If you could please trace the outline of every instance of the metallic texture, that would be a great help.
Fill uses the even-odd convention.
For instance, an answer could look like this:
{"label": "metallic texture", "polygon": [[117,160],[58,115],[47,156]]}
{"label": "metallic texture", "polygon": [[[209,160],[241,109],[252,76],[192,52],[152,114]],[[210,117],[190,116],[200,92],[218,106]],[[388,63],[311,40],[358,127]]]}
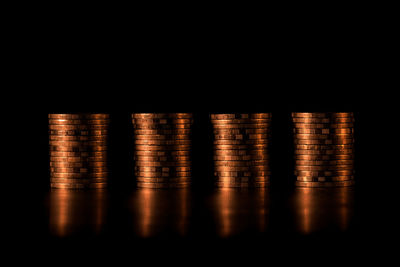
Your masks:
{"label": "metallic texture", "polygon": [[271,113],[258,113],[256,114],[211,114],[210,118],[213,129],[213,147],[214,154],[213,158],[214,166],[214,182],[215,186],[224,188],[235,187],[266,187],[269,183],[270,179],[269,154],[269,147],[271,132],[270,127],[271,117]]}
{"label": "metallic texture", "polygon": [[293,130],[294,140],[294,174],[296,177],[296,186],[303,187],[344,187],[354,185],[354,114],[350,112],[342,113],[326,112],[324,113],[292,113]]}
{"label": "metallic texture", "polygon": [[184,188],[189,186],[191,181],[191,145],[192,147],[191,133],[193,122],[193,116],[189,113],[137,113],[132,114],[133,132],[135,174],[137,187],[146,188]]}
{"label": "metallic texture", "polygon": [[93,189],[106,188],[108,183],[108,141],[109,123],[110,119],[108,114],[49,114],[49,130],[50,188],[75,189],[85,189],[89,188]]}

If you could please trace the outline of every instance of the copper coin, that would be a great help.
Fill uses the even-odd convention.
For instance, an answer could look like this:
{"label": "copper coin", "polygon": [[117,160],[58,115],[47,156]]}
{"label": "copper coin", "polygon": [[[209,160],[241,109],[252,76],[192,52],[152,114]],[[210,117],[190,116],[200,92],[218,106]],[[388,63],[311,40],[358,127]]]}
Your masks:
{"label": "copper coin", "polygon": [[231,124],[225,123],[219,123],[213,122],[212,125],[213,131],[229,130],[234,129],[247,130],[245,129],[252,130],[257,129],[262,130],[267,132],[271,132],[271,124],[269,123],[243,123],[229,123]]}
{"label": "copper coin", "polygon": [[291,120],[295,123],[329,123],[345,123],[354,122],[354,118],[352,117],[348,117],[330,118],[297,118],[295,117]]}
{"label": "copper coin", "polygon": [[294,174],[298,176],[310,176],[315,177],[334,176],[347,176],[355,174],[353,169],[348,169],[350,170],[341,170],[323,171],[295,171]]}
{"label": "copper coin", "polygon": [[135,172],[135,177],[140,178],[187,178],[189,179],[193,176],[189,173],[185,173],[173,172],[167,173],[149,172]]}
{"label": "copper coin", "polygon": [[143,119],[152,119],[171,118],[180,118],[185,119],[194,117],[193,116],[193,114],[189,113],[133,113],[132,116],[132,118]]}
{"label": "copper coin", "polygon": [[221,150],[215,149],[213,152],[215,156],[237,156],[241,155],[241,156],[245,155],[264,156],[269,156],[267,148],[263,148],[265,149],[259,149],[255,150],[251,149],[223,149]]}
{"label": "copper coin", "polygon": [[214,134],[213,138],[216,140],[253,140],[268,139],[271,137],[267,134],[218,134]]}
{"label": "copper coin", "polygon": [[227,145],[223,144],[217,144],[219,145],[214,145],[214,149],[217,150],[260,150],[268,148],[268,144],[248,144],[250,145],[244,144],[245,145],[241,144],[240,145],[234,144]]}
{"label": "copper coin", "polygon": [[148,156],[140,155],[136,155],[135,154],[134,159],[141,161],[191,161],[190,156]]}
{"label": "copper coin", "polygon": [[50,185],[52,188],[69,189],[76,189],[95,188],[105,188],[107,187],[107,183],[97,183],[85,184],[67,183],[50,183]]}
{"label": "copper coin", "polygon": [[193,172],[189,171],[184,171],[177,169],[171,168],[168,170],[144,170],[138,169],[140,170],[134,170],[134,173],[139,176],[143,176],[141,175],[147,176],[152,175],[156,175],[169,174],[167,175],[175,174],[181,176],[191,176]]}
{"label": "copper coin", "polygon": [[270,135],[271,133],[271,129],[269,128],[259,128],[261,129],[256,128],[248,129],[244,128],[240,128],[226,129],[222,128],[224,129],[214,129],[213,131],[214,135],[237,134],[247,135],[252,134],[263,134]]}
{"label": "copper coin", "polygon": [[58,146],[50,145],[49,148],[49,150],[51,153],[56,152],[85,152],[89,153],[94,152],[104,152],[108,150],[108,147],[106,146]]}
{"label": "copper coin", "polygon": [[153,157],[160,156],[188,156],[192,153],[191,152],[190,150],[168,151],[144,151],[146,150],[139,151],[135,150],[133,153],[138,156],[151,156],[149,157],[155,156]]}
{"label": "copper coin", "polygon": [[271,142],[270,141],[269,139],[260,139],[258,140],[214,140],[213,142],[214,146],[223,145],[267,145]]}
{"label": "copper coin", "polygon": [[271,182],[267,179],[258,180],[254,180],[250,178],[244,177],[246,178],[239,178],[239,177],[231,179],[227,177],[226,177],[219,179],[216,176],[215,179],[214,184],[225,185],[245,184],[263,184]]}
{"label": "copper coin", "polygon": [[293,143],[302,145],[307,144],[318,144],[322,145],[335,144],[352,144],[354,143],[354,139],[345,139],[327,140],[320,140],[302,139],[297,139],[293,141],[295,142]]}
{"label": "copper coin", "polygon": [[50,125],[52,124],[48,125],[48,129],[50,130],[63,131],[67,131],[71,130],[76,131],[83,131],[81,130],[91,131],[96,130],[94,131],[104,130],[108,129],[109,126],[107,125]]}
{"label": "copper coin", "polygon": [[326,171],[345,170],[353,170],[355,166],[351,165],[345,165],[327,166],[302,166],[296,165],[295,168],[295,170],[302,171]]}
{"label": "copper coin", "polygon": [[232,167],[239,166],[260,166],[268,164],[268,160],[263,160],[245,161],[215,161],[217,160],[213,161],[213,162],[215,166],[234,166]]}
{"label": "copper coin", "polygon": [[300,160],[349,160],[354,159],[354,155],[352,154],[338,154],[334,155],[295,155],[295,159]]}
{"label": "copper coin", "polygon": [[296,181],[296,186],[305,187],[338,187],[351,186],[355,184],[355,181],[353,180],[348,180],[350,181],[345,181],[327,182],[308,182]]}
{"label": "copper coin", "polygon": [[100,136],[104,135],[107,136],[109,132],[107,129],[102,129],[104,130],[49,130],[49,135],[60,136],[94,136],[92,137]]}
{"label": "copper coin", "polygon": [[169,166],[171,163],[172,165],[171,166],[190,166],[191,162],[191,160],[190,159],[184,160],[183,159],[179,160],[173,160],[169,159],[163,160],[150,160],[143,158],[137,158],[136,156],[135,161],[135,165],[138,166],[146,166],[146,164],[157,164],[153,166]]}
{"label": "copper coin", "polygon": [[221,140],[219,139],[226,140],[249,140],[268,139],[270,136],[267,134],[214,134],[213,138],[216,140]]}
{"label": "copper coin", "polygon": [[148,129],[150,130],[144,129],[133,129],[133,131],[135,136],[140,135],[188,135],[192,132],[191,129],[173,129],[169,130],[157,129]]}
{"label": "copper coin", "polygon": [[214,170],[218,172],[223,172],[228,171],[232,172],[233,171],[247,171],[245,172],[254,171],[269,171],[270,169],[271,168],[267,165],[261,165],[259,166],[214,166]]}
{"label": "copper coin", "polygon": [[245,129],[269,129],[270,125],[270,123],[256,123],[238,124],[223,124],[213,123],[213,128],[216,129],[234,129],[238,128]]}
{"label": "copper coin", "polygon": [[[239,172],[220,172],[216,171],[215,173],[214,171],[214,176],[217,177],[249,177],[253,176],[252,172],[248,171],[247,172],[243,171]],[[260,176],[261,178],[261,175]]]}
{"label": "copper coin", "polygon": [[50,172],[59,173],[69,173],[67,172],[74,173],[84,173],[103,172],[108,172],[108,168],[106,166],[98,167],[54,167],[50,166]]}
{"label": "copper coin", "polygon": [[76,162],[58,161],[50,161],[50,165],[51,167],[60,168],[91,168],[93,167],[98,168],[103,167],[107,167],[108,163],[103,161],[93,162]]}
{"label": "copper coin", "polygon": [[110,175],[109,174],[108,172],[88,173],[87,174],[83,173],[56,173],[54,172],[50,174],[52,178],[79,179],[83,178],[87,179],[98,178],[106,178]]}
{"label": "copper coin", "polygon": [[310,182],[332,182],[343,181],[354,180],[354,176],[353,175],[351,176],[325,176],[321,177],[307,176],[297,176],[296,179],[297,181]]}
{"label": "copper coin", "polygon": [[140,145],[189,145],[191,144],[191,140],[152,140],[144,139],[140,139],[138,140],[134,140],[134,143]]}
{"label": "copper coin", "polygon": [[296,165],[301,166],[325,166],[346,165],[354,165],[354,160],[337,160],[325,161],[307,160],[296,160],[295,163]]}
{"label": "copper coin", "polygon": [[192,128],[192,125],[190,124],[150,124],[133,124],[133,128],[136,129],[143,129],[141,130],[147,129],[151,130],[160,129],[168,130],[177,129],[188,129]]}
{"label": "copper coin", "polygon": [[294,145],[294,148],[298,150],[340,150],[338,151],[343,150],[352,149],[354,148],[354,144],[348,144],[342,145],[338,144],[320,145],[319,144],[315,145],[309,145],[305,144],[307,145]]}
{"label": "copper coin", "polygon": [[91,173],[97,173],[95,172],[101,173],[108,172],[108,169],[105,167],[82,167],[50,167],[50,172],[53,173],[86,173],[84,174]]}
{"label": "copper coin", "polygon": [[344,117],[344,118],[348,117],[352,117],[354,116],[353,112],[325,112],[321,113],[311,112],[293,112],[292,115],[292,117],[296,117],[315,118],[337,118]]}
{"label": "copper coin", "polygon": [[211,114],[210,117],[212,119],[223,119],[221,120],[230,119],[243,119],[252,118],[257,119],[270,118],[272,117],[271,113],[244,113],[242,114]]}
{"label": "copper coin", "polygon": [[156,177],[191,177],[193,176],[191,172],[184,172],[174,171],[164,172],[146,171],[143,172],[139,171],[135,171],[134,173],[136,177],[145,177],[149,178]]}
{"label": "copper coin", "polygon": [[50,125],[108,125],[110,122],[110,120],[103,120],[99,119],[95,120],[87,119],[49,119],[48,121]]}
{"label": "copper coin", "polygon": [[256,160],[260,160],[269,159],[269,155],[258,155],[260,156],[252,155],[246,155],[232,156],[228,155],[226,156],[222,156],[214,155],[213,158],[214,160],[219,161],[243,161]]}
{"label": "copper coin", "polygon": [[144,188],[151,188],[155,189],[162,188],[186,188],[190,186],[190,184],[189,182],[185,183],[184,182],[178,183],[173,183],[169,182],[165,183],[153,183],[141,182],[137,182],[137,187]]}
{"label": "copper coin", "polygon": [[90,152],[66,152],[50,151],[49,153],[51,157],[91,157],[95,158],[100,157],[100,158],[108,156],[106,151]]}
{"label": "copper coin", "polygon": [[103,164],[108,161],[107,158],[107,156],[101,157],[56,157],[50,156],[50,162],[62,162],[81,163],[93,163],[97,164],[98,161],[100,163],[98,164]]}
{"label": "copper coin", "polygon": [[354,150],[352,149],[347,149],[339,150],[341,149],[325,150],[302,150],[298,149],[294,151],[294,154],[299,155],[338,155],[336,154],[345,155],[354,155]]}
{"label": "copper coin", "polygon": [[150,167],[148,166],[136,166],[133,168],[137,171],[146,172],[152,171],[157,172],[166,172],[173,171],[190,172],[191,170],[191,166],[181,166],[169,167],[161,166],[163,167],[155,166]]}
{"label": "copper coin", "polygon": [[134,137],[135,140],[174,140],[191,140],[191,137],[188,135],[168,135],[164,134],[152,135],[139,135],[135,134]]}
{"label": "copper coin", "polygon": [[135,165],[137,166],[146,167],[184,167],[192,165],[190,161],[166,161],[162,162],[148,161],[135,161]]}
{"label": "copper coin", "polygon": [[191,145],[158,145],[160,146],[152,145],[136,145],[135,148],[138,151],[176,151],[189,150],[191,149]]}
{"label": "copper coin", "polygon": [[109,114],[94,114],[86,113],[82,113],[80,114],[48,114],[48,118],[51,119],[101,119],[103,120],[108,119],[110,118]]}
{"label": "copper coin", "polygon": [[107,182],[107,179],[105,178],[93,178],[89,179],[83,178],[74,178],[76,179],[70,178],[51,178],[50,181],[52,183],[71,183],[71,184],[75,183],[80,184],[99,183],[103,183]]}
{"label": "copper coin", "polygon": [[331,129],[327,128],[321,129],[315,129],[297,128],[293,128],[293,132],[299,134],[353,134],[354,132],[354,128],[337,128]]}
{"label": "copper coin", "polygon": [[132,121],[132,123],[137,124],[191,124],[193,123],[193,119],[189,118],[185,119],[181,118],[133,118]]}
{"label": "copper coin", "polygon": [[327,124],[316,124],[318,123],[312,124],[302,123],[298,123],[294,125],[294,128],[299,129],[322,129],[326,128],[333,129],[351,128],[355,127],[353,123],[339,123],[333,124],[335,123]]}
{"label": "copper coin", "polygon": [[259,188],[260,187],[265,187],[269,186],[269,182],[255,182],[231,183],[226,183],[220,182],[222,183],[215,182],[215,186],[218,187],[232,188],[249,187]]}
{"label": "copper coin", "polygon": [[211,119],[211,123],[214,124],[224,125],[237,124],[259,124],[270,123],[272,119],[268,118],[256,119],[252,118],[248,118],[246,119]]}
{"label": "copper coin", "polygon": [[350,139],[354,138],[354,135],[352,134],[334,134],[330,135],[326,134],[295,134],[294,137],[295,139],[314,140],[314,139],[325,140],[330,139],[328,140],[346,139]]}
{"label": "copper coin", "polygon": [[107,140],[86,141],[59,141],[49,140],[49,144],[55,146],[70,146],[68,147],[75,146],[103,146],[108,144]]}
{"label": "copper coin", "polygon": [[346,154],[346,152],[348,152],[347,154],[353,154],[354,152],[354,148],[350,146],[346,146],[342,147],[338,146],[333,146],[330,148],[305,148],[296,148],[294,152],[296,154],[301,154],[316,153],[318,154],[319,153],[323,155],[326,154]]}
{"label": "copper coin", "polygon": [[84,141],[104,141],[108,140],[108,136],[104,135],[100,136],[68,136],[56,135],[58,136],[53,135],[49,135],[49,140],[52,141],[62,141],[66,142],[73,141],[77,142]]}
{"label": "copper coin", "polygon": [[254,171],[248,170],[250,171],[216,171],[214,172],[214,176],[227,177],[239,177],[243,176],[244,177],[255,176],[262,177],[271,175],[271,171]]}
{"label": "copper coin", "polygon": [[217,176],[213,179],[217,182],[233,183],[242,182],[267,182],[269,181],[269,177],[227,177],[219,177]]}
{"label": "copper coin", "polygon": [[189,182],[191,181],[191,177],[149,177],[136,177],[136,181],[140,182],[144,182],[163,183],[170,182],[174,183]]}
{"label": "copper coin", "polygon": [[107,161],[107,157],[106,156],[102,157],[90,157],[86,156],[82,157],[60,157],[56,157],[50,156],[50,161],[55,162],[105,162]]}

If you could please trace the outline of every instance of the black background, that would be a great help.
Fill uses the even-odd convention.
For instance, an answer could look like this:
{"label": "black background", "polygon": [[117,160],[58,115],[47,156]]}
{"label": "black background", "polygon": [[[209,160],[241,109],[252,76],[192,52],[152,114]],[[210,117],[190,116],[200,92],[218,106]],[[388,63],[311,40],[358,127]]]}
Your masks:
{"label": "black background", "polygon": [[[311,261],[316,258],[333,260],[350,257],[356,262],[372,259],[386,261],[393,251],[389,241],[396,241],[396,195],[396,158],[388,153],[395,151],[397,102],[390,77],[395,73],[390,64],[394,55],[389,49],[393,44],[390,33],[369,23],[358,27],[344,23],[319,25],[319,20],[305,24],[287,23],[282,19],[274,22],[272,31],[259,32],[254,28],[237,27],[231,31],[206,25],[211,31],[188,28],[178,30],[170,25],[158,24],[150,30],[140,28],[140,32],[128,31],[123,27],[85,27],[78,23],[71,25],[70,20],[56,25],[50,20],[43,20],[37,24],[26,23],[18,33],[21,39],[10,39],[15,52],[9,70],[18,70],[10,76],[12,81],[10,88],[15,105],[10,112],[17,117],[12,121],[18,131],[11,133],[22,146],[9,154],[15,163],[8,167],[18,173],[12,181],[16,190],[5,192],[12,205],[8,218],[12,225],[10,246],[16,254],[22,251],[33,258],[47,257],[69,260],[81,256],[90,260],[109,256],[114,263],[131,256],[164,262],[183,258],[189,262],[209,262],[213,256],[229,262],[244,257],[249,263],[254,259],[268,261],[270,256],[282,262]],[[119,195],[131,191],[130,113],[135,112],[193,112],[195,116],[194,143],[194,194],[200,195],[211,190],[206,178],[211,171],[208,115],[214,112],[273,112],[273,172],[271,193],[277,203],[289,194],[292,187],[290,113],[296,111],[354,111],[356,116],[357,200],[359,211],[356,215],[357,227],[342,235],[327,232],[305,237],[277,232],[266,236],[243,236],[230,240],[220,240],[216,237],[208,238],[197,237],[183,240],[174,238],[133,241],[122,236],[109,236],[103,239],[81,237],[65,240],[55,239],[48,235],[43,200],[48,191],[48,146],[47,113],[104,112],[112,115],[112,194]],[[278,216],[277,224],[285,228],[286,219]],[[277,214],[284,206],[276,204]]]}

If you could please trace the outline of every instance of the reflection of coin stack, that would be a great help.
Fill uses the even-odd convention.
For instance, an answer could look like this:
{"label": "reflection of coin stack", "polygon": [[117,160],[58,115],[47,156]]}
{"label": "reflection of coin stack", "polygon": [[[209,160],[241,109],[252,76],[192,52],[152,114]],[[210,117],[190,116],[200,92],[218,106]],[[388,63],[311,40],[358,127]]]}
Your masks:
{"label": "reflection of coin stack", "polygon": [[270,133],[270,125],[271,115],[267,113],[259,113],[257,114],[211,114],[211,121],[213,126],[214,140],[214,173],[216,181],[216,185],[220,187],[265,187],[269,182],[270,173],[268,148]]}
{"label": "reflection of coin stack", "polygon": [[105,114],[49,114],[49,132],[50,154],[50,165],[51,187],[54,188],[105,188],[107,184],[107,177],[108,173],[107,162],[107,150],[109,119],[109,115]]}
{"label": "reflection of coin stack", "polygon": [[185,235],[188,230],[191,205],[189,188],[182,188],[166,190],[147,188],[139,188],[133,195],[132,201],[130,202],[132,209],[134,220],[133,224],[135,232],[141,237],[147,238],[156,236],[163,233]]}
{"label": "reflection of coin stack", "polygon": [[133,125],[134,129],[134,139],[135,149],[134,153],[135,167],[135,174],[138,187],[158,188],[179,187],[185,187],[189,185],[191,176],[191,163],[190,156],[191,142],[192,114],[184,113],[158,114],[147,114],[140,113],[136,114],[132,114]]}
{"label": "reflection of coin stack", "polygon": [[298,187],[294,192],[293,198],[294,204],[294,211],[295,219],[293,221],[298,231],[304,234],[308,234],[328,229],[332,230],[339,229],[343,231],[347,230],[352,224],[352,214],[354,214],[354,188],[350,187],[320,188],[312,188]]}
{"label": "reflection of coin stack", "polygon": [[50,231],[55,235],[61,237],[70,236],[79,233],[89,231],[88,233],[100,234],[102,231],[107,219],[107,192],[103,190],[95,190],[90,192],[82,191],[72,191],[68,189],[53,189],[50,193],[49,197],[50,203],[49,217]]}
{"label": "reflection of coin stack", "polygon": [[217,233],[222,237],[230,237],[238,234],[242,234],[256,230],[258,233],[262,233],[266,231],[269,223],[269,192],[268,188],[254,188],[250,189],[246,188],[220,188],[212,197],[211,207],[216,215],[216,219]]}
{"label": "reflection of coin stack", "polygon": [[295,176],[297,177],[296,185],[300,186],[311,187],[348,186],[354,184],[354,120],[353,113],[292,113],[294,129]]}

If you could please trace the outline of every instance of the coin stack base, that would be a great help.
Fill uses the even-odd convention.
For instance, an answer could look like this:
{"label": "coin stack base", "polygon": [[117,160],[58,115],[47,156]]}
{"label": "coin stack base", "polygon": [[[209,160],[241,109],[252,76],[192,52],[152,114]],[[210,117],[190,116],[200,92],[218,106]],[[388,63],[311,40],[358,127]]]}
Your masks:
{"label": "coin stack base", "polygon": [[48,114],[49,124],[50,184],[50,188],[67,189],[85,189],[89,188],[94,189],[106,188],[108,179],[107,154],[109,119],[109,114]]}
{"label": "coin stack base", "polygon": [[132,119],[134,131],[134,143],[135,147],[134,156],[135,166],[136,186],[144,188],[184,188],[190,186],[191,176],[191,129],[193,121],[192,114],[186,113],[171,113],[167,114],[145,113],[132,114]]}
{"label": "coin stack base", "polygon": [[215,186],[220,187],[265,187],[269,184],[270,178],[269,155],[268,150],[270,135],[270,128],[271,114],[265,113],[258,113],[254,114],[211,114],[211,122],[213,127],[214,169]]}
{"label": "coin stack base", "polygon": [[355,184],[354,175],[354,117],[353,113],[341,113],[328,112],[324,113],[292,113],[294,139],[295,171],[296,180],[295,185],[301,187],[338,187],[351,186]]}

